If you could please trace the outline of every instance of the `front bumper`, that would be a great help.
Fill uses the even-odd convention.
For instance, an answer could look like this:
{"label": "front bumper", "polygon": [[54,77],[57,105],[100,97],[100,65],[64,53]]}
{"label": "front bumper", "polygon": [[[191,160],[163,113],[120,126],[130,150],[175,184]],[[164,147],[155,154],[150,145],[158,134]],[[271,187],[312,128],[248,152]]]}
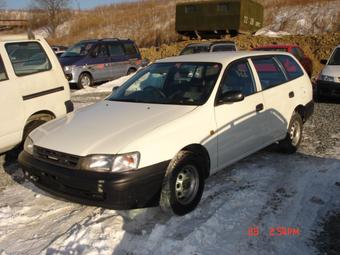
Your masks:
{"label": "front bumper", "polygon": [[314,111],[314,102],[313,100],[311,101],[305,105],[304,110],[304,121],[306,121],[313,115]]}
{"label": "front bumper", "polygon": [[40,188],[52,194],[77,203],[113,209],[123,210],[150,207],[158,204],[164,176],[168,165],[170,161],[166,161],[147,167],[138,170],[122,173],[103,173],[71,169],[54,165],[40,160],[24,151],[19,156],[19,162],[27,178]]}
{"label": "front bumper", "polygon": [[336,97],[340,97],[340,83],[333,82],[327,81],[317,80],[316,83],[316,90],[317,96]]}

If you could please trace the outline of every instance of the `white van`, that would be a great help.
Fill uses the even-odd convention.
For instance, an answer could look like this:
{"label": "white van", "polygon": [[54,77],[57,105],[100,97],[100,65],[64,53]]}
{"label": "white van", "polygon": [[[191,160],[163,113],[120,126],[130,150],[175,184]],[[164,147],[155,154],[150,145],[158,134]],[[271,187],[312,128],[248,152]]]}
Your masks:
{"label": "white van", "polygon": [[63,116],[67,113],[73,111],[73,105],[70,99],[70,95],[69,86],[58,60],[53,51],[46,41],[42,38],[30,38],[26,35],[0,36],[0,153],[5,152],[19,145],[32,130],[38,126],[52,119]]}
{"label": "white van", "polygon": [[46,191],[77,202],[117,209],[130,209],[157,205],[178,215],[183,215],[193,210],[201,200],[205,179],[209,176],[231,164],[277,141],[285,152],[292,153],[296,151],[302,139],[303,124],[313,112],[312,87],[309,77],[297,60],[290,53],[266,52],[246,52],[224,53],[218,52],[187,55],[160,60],[135,74],[110,96],[103,101],[41,126],[31,133],[25,141],[24,151],[19,155],[19,161],[27,178]]}

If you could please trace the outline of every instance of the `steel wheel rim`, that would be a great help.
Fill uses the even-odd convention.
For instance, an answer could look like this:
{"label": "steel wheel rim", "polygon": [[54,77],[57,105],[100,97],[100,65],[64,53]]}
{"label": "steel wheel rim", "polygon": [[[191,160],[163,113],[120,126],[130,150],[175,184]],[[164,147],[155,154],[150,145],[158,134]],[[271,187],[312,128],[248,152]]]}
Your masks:
{"label": "steel wheel rim", "polygon": [[89,87],[91,83],[91,81],[90,77],[89,77],[86,75],[82,77],[81,81],[81,85],[84,87]]}
{"label": "steel wheel rim", "polygon": [[192,202],[196,196],[198,191],[199,185],[199,175],[196,167],[192,165],[185,165],[180,171],[177,176],[175,184],[175,190],[176,198],[179,203],[183,205],[186,205]]}
{"label": "steel wheel rim", "polygon": [[289,133],[292,145],[295,146],[299,143],[301,135],[301,127],[299,122],[298,121],[294,121],[291,126],[290,131]]}

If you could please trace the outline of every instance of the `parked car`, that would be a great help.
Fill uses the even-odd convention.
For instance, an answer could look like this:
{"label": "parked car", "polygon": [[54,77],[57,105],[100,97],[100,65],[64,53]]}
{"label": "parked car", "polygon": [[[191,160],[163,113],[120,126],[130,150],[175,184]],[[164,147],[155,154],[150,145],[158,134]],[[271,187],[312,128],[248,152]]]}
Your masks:
{"label": "parked car", "polygon": [[321,60],[320,62],[325,65],[318,78],[317,77],[316,86],[316,94],[317,98],[328,96],[326,97],[340,97],[340,45],[338,45],[333,51],[328,61],[326,60]]}
{"label": "parked car", "polygon": [[30,39],[26,36],[0,36],[0,43],[0,117],[1,121],[0,130],[0,153],[6,152],[20,144],[33,129],[46,122],[52,119],[62,117],[73,110],[73,105],[70,98],[69,86],[62,69],[54,53],[47,43],[43,38]]}
{"label": "parked car", "polygon": [[310,58],[306,56],[302,49],[299,46],[295,45],[291,45],[287,44],[289,45],[270,45],[258,47],[253,49],[253,50],[260,51],[281,51],[288,52],[294,55],[300,62],[306,71],[310,78],[311,76],[312,78],[313,68],[313,64]]}
{"label": "parked car", "polygon": [[198,204],[201,198],[206,178],[229,165],[277,141],[284,152],[294,153],[299,146],[302,138],[303,124],[313,112],[312,88],[310,79],[296,59],[288,53],[237,52],[216,54],[211,53],[180,56],[160,60],[138,72],[107,98],[103,101],[78,111],[60,120],[42,126],[30,134],[25,143],[25,151],[20,154],[19,161],[27,177],[39,187],[49,192],[73,201],[93,205],[116,209],[128,209],[152,206],[159,204],[164,209],[179,215],[183,215],[193,210]]}
{"label": "parked car", "polygon": [[137,47],[133,41],[129,39],[123,40],[114,38],[112,39],[90,40],[82,41],[69,48],[59,59],[64,69],[66,76],[70,83],[76,84],[79,89],[90,86],[97,82],[105,81],[115,79],[134,72],[142,65],[141,55]]}
{"label": "parked car", "polygon": [[187,45],[180,53],[180,55],[194,54],[197,53],[218,52],[227,51],[236,51],[237,49],[235,43],[231,41],[218,41],[214,42],[211,42],[195,43]]}
{"label": "parked car", "polygon": [[62,55],[63,54],[67,51],[55,51],[55,54],[59,59]]}
{"label": "parked car", "polygon": [[58,52],[65,51],[69,48],[68,47],[59,45],[53,45],[50,47],[54,50],[52,51]]}

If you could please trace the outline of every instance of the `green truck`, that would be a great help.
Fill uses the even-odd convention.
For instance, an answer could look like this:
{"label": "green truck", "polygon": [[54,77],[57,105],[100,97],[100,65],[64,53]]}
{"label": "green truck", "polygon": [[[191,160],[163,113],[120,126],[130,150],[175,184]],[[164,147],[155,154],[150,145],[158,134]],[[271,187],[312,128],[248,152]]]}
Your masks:
{"label": "green truck", "polygon": [[239,33],[253,33],[260,29],[263,25],[263,7],[262,5],[251,0],[211,0],[209,1],[203,1],[179,3],[176,6],[176,30],[179,34],[192,37],[219,36],[227,34],[236,35]]}

